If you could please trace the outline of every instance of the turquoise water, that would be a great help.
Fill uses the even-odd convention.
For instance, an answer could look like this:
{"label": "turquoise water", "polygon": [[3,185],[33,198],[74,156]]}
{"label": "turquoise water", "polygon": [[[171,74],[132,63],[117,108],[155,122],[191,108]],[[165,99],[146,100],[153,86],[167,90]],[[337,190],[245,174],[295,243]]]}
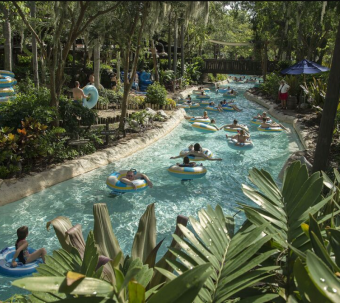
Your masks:
{"label": "turquoise water", "polygon": [[[247,101],[243,96],[244,91],[254,84],[230,84],[240,93],[235,101],[244,112],[208,112],[209,117],[215,118],[218,126],[232,122],[235,117],[240,123],[248,125],[254,145],[253,149],[245,151],[236,151],[229,148],[223,130],[212,134],[203,134],[193,130],[188,121],[183,121],[174,131],[151,146],[125,159],[56,185],[41,192],[0,208],[0,248],[14,245],[16,238],[16,229],[23,225],[29,226],[29,235],[27,239],[31,246],[37,248],[44,246],[49,254],[60,246],[53,229],[48,233],[45,228],[46,223],[58,216],[68,216],[73,224],[81,223],[85,239],[89,231],[93,229],[93,221],[92,208],[94,203],[106,203],[110,214],[113,228],[124,254],[130,254],[133,238],[137,230],[139,219],[149,204],[155,203],[157,222],[157,240],[166,239],[163,243],[158,256],[163,255],[171,241],[177,215],[193,216],[197,217],[197,211],[209,204],[214,207],[219,203],[226,214],[237,214],[236,202],[253,203],[242,194],[241,184],[250,184],[247,177],[249,170],[253,167],[262,168],[268,171],[276,178],[289,154],[302,147],[295,132],[291,127],[291,133],[265,133],[257,131],[257,126],[249,122],[251,117],[265,110],[260,105]],[[170,160],[170,156],[177,156],[182,149],[197,142],[214,152],[214,157],[219,157],[224,160],[203,162],[208,171],[204,178],[181,184],[181,180],[169,176],[166,168],[182,159]],[[134,168],[147,174],[155,186],[139,194],[128,194],[113,198],[105,183],[107,177],[115,170]],[[13,279],[0,276],[0,300],[5,299],[16,293],[23,293],[23,290],[9,286]],[[244,214],[238,213],[235,217],[238,227],[244,221]],[[186,110],[189,115],[202,115],[203,109]],[[210,93],[214,100],[220,100],[223,96]]]}

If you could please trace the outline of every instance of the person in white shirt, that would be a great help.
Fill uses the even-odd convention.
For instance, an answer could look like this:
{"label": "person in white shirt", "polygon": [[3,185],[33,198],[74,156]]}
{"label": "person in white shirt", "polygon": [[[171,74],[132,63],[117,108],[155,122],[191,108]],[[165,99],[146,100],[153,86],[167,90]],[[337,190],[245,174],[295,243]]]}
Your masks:
{"label": "person in white shirt", "polygon": [[281,105],[282,109],[287,109],[287,104],[288,92],[290,88],[290,86],[283,80],[281,80],[280,82],[279,91],[278,89],[279,98],[281,101]]}

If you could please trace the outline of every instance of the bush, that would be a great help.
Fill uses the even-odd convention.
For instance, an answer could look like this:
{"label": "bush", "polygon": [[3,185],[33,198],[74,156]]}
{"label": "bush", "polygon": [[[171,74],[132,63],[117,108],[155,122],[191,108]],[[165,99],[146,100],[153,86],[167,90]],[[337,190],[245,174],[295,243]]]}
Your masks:
{"label": "bush", "polygon": [[280,84],[279,83],[282,78],[278,73],[273,72],[273,73],[268,74],[266,78],[266,81],[260,85],[260,90],[266,94],[273,97],[278,95],[278,89]]}
{"label": "bush", "polygon": [[123,92],[119,91],[116,91],[116,92],[110,89],[104,89],[106,90],[101,90],[102,95],[107,98],[109,103],[116,103],[120,104],[123,98]]}
{"label": "bush", "polygon": [[17,128],[21,126],[21,121],[27,117],[31,117],[35,119],[39,122],[43,124],[48,124],[57,119],[58,116],[55,108],[50,107],[50,93],[48,89],[44,87],[41,87],[37,90],[29,79],[18,85],[18,92],[16,99],[5,103],[0,107],[0,127],[5,126]]}
{"label": "bush", "polygon": [[145,103],[145,101],[146,97],[142,96],[138,96],[133,95],[129,96],[129,103],[133,105],[137,105],[139,107],[143,106]]}
{"label": "bush", "polygon": [[164,86],[163,86],[157,82],[152,83],[154,84],[148,86],[147,91],[146,99],[145,102],[148,103],[154,104],[165,105],[166,103],[166,98],[167,92]]}
{"label": "bush", "polygon": [[166,98],[166,105],[170,105],[173,109],[174,108],[176,107],[176,103],[173,99],[169,98]]}

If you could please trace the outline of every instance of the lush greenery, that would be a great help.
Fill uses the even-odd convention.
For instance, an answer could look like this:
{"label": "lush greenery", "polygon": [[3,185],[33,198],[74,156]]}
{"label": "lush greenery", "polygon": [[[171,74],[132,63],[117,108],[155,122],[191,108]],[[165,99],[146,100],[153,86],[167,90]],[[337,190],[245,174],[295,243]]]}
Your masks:
{"label": "lush greenery", "polygon": [[148,86],[147,91],[146,99],[145,102],[148,103],[154,104],[165,105],[166,104],[166,100],[167,92],[164,86],[157,82],[152,83],[154,84]]}
{"label": "lush greenery", "polygon": [[190,229],[187,225],[187,219],[178,217],[176,231],[173,236],[174,240],[168,252],[156,263],[157,252],[162,242],[156,243],[156,221],[154,204],[149,205],[140,220],[130,255],[124,256],[112,229],[110,217],[105,204],[93,204],[94,228],[85,242],[79,225],[73,225],[66,217],[58,217],[47,223],[47,228],[53,226],[62,248],[46,258],[46,264],[39,265],[38,272],[32,277],[16,280],[12,284],[32,291],[30,296],[16,296],[17,302],[53,302],[61,302],[67,297],[69,302],[131,302],[333,302],[339,301],[340,283],[338,277],[339,267],[340,235],[339,231],[340,221],[340,174],[336,169],[334,182],[325,174],[315,173],[309,176],[306,166],[295,161],[285,172],[282,188],[278,186],[268,172],[254,168],[249,171],[249,179],[258,189],[243,184],[243,193],[257,205],[239,204],[247,219],[239,230],[235,230],[233,217],[225,215],[220,206],[199,210],[198,219],[190,217]]}

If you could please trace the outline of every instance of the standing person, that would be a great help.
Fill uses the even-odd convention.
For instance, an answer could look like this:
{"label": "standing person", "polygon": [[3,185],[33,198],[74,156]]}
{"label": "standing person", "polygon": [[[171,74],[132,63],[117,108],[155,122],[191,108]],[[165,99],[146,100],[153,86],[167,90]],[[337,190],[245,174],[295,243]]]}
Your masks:
{"label": "standing person", "polygon": [[115,92],[117,83],[117,78],[115,73],[114,72],[111,76],[111,80],[110,78],[111,84],[111,90],[112,88]]}
{"label": "standing person", "polygon": [[280,84],[278,91],[278,94],[279,98],[281,101],[281,108],[283,109],[287,109],[287,104],[288,92],[290,88],[290,87],[283,79],[282,81],[281,79]]}
{"label": "standing person", "polygon": [[75,88],[72,89],[73,97],[74,102],[79,102],[79,101],[81,102],[83,98],[87,98],[88,96],[84,94],[83,90],[80,88],[80,84],[79,81],[75,81]]}
{"label": "standing person", "polygon": [[28,241],[27,243],[26,238],[28,235],[28,228],[27,226],[23,226],[17,229],[17,240],[15,244],[16,251],[14,255],[13,256],[11,264],[12,267],[16,267],[18,265],[16,261],[15,262],[16,258],[18,258],[20,262],[24,264],[31,263],[40,258],[42,258],[45,263],[45,258],[46,252],[45,248],[41,248],[30,254],[28,251]]}
{"label": "standing person", "polygon": [[[87,85],[91,85],[95,86],[95,78],[93,74],[92,73],[89,77],[89,83],[87,83]],[[104,87],[100,84],[99,85],[99,89],[103,89],[104,91]]]}

